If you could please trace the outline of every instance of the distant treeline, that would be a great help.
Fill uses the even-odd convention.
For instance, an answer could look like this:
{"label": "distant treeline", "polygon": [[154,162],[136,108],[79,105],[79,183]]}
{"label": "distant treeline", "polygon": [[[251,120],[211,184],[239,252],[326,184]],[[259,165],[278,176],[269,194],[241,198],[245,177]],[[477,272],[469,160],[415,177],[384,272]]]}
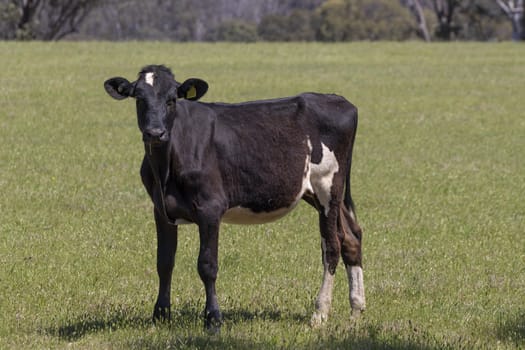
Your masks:
{"label": "distant treeline", "polygon": [[57,40],[64,39],[208,41],[237,41],[244,42],[267,41],[325,41],[330,42],[364,40],[410,40],[419,38],[425,40],[524,40],[523,0],[307,0],[198,0],[108,0],[0,0],[0,40]]}

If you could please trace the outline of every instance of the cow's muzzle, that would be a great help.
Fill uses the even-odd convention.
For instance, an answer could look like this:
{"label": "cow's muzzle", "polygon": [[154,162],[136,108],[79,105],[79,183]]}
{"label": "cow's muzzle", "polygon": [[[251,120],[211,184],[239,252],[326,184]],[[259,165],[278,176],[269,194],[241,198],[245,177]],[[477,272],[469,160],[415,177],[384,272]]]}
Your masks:
{"label": "cow's muzzle", "polygon": [[143,135],[143,140],[145,143],[152,144],[159,144],[167,142],[169,139],[167,130],[163,128],[151,128],[153,129],[148,129],[144,130]]}

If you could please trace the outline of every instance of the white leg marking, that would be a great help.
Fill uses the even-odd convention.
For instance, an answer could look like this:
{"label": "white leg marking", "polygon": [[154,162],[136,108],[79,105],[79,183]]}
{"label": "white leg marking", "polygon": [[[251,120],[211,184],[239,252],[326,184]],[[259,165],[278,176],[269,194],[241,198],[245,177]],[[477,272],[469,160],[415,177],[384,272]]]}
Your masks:
{"label": "white leg marking", "polygon": [[323,258],[324,268],[323,279],[321,287],[317,298],[315,304],[316,309],[311,319],[311,327],[317,327],[321,325],[327,321],[331,305],[332,299],[332,295],[334,280],[335,275],[330,274],[328,270],[328,265],[325,258],[326,244],[324,239],[322,239],[322,244]]}
{"label": "white leg marking", "polygon": [[366,306],[365,297],[364,285],[363,278],[363,272],[361,267],[357,266],[346,266],[350,290],[350,304],[353,312],[358,314],[362,311],[364,311]]}
{"label": "white leg marking", "polygon": [[154,74],[153,72],[149,72],[145,74],[145,82],[151,86],[153,86],[154,82]]}
{"label": "white leg marking", "polygon": [[311,169],[311,182],[314,192],[319,200],[324,209],[325,216],[328,216],[329,207],[331,196],[331,189],[333,184],[334,174],[339,171],[339,165],[334,153],[325,145],[321,142],[322,148],[322,158],[320,163],[318,164],[311,163],[310,167]]}

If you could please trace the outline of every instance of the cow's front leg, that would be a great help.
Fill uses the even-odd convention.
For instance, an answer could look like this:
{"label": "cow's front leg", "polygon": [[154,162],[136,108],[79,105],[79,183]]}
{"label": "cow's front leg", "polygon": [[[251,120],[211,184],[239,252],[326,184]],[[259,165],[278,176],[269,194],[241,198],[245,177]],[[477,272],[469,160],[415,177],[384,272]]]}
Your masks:
{"label": "cow's front leg", "polygon": [[173,225],[167,223],[165,218],[156,211],[155,209],[155,219],[157,231],[157,270],[159,278],[159,286],[158,297],[154,308],[153,317],[153,321],[169,321],[171,316],[170,306],[171,280],[177,246],[177,226]]}
{"label": "cow's front leg", "polygon": [[206,222],[199,225],[200,243],[200,248],[198,260],[198,272],[204,284],[206,293],[206,303],[204,315],[205,317],[205,326],[208,331],[215,333],[219,332],[222,322],[222,315],[220,311],[216,294],[215,285],[218,269],[218,247],[219,225],[218,221],[211,223]]}

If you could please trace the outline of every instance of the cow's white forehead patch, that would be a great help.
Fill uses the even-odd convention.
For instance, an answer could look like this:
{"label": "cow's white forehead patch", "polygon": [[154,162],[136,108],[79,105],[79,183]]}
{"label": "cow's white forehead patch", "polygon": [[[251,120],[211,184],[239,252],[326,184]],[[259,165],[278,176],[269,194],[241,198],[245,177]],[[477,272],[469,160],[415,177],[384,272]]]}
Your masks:
{"label": "cow's white forehead patch", "polygon": [[154,82],[154,74],[153,72],[149,72],[145,74],[145,82],[151,86],[153,86]]}

